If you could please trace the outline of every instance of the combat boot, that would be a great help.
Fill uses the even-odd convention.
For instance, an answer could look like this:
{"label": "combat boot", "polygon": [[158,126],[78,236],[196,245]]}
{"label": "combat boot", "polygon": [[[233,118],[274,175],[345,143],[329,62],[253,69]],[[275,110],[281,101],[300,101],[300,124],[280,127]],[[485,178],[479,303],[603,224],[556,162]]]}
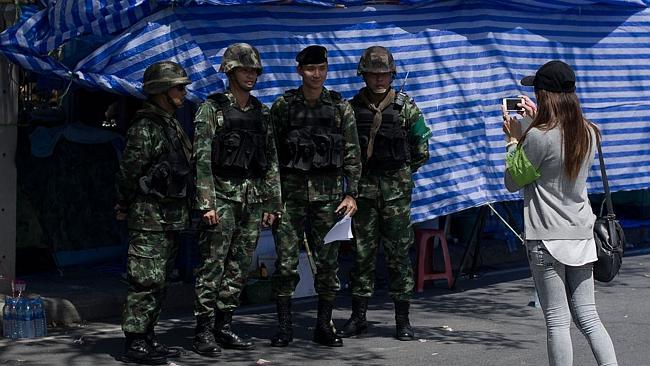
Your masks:
{"label": "combat boot", "polygon": [[176,358],[180,356],[180,351],[175,348],[171,348],[159,342],[156,336],[154,330],[152,326],[147,329],[147,332],[144,338],[154,353],[168,358]]}
{"label": "combat boot", "polygon": [[342,339],[335,334],[331,321],[333,306],[333,302],[319,297],[318,306],[318,312],[315,330],[314,331],[313,341],[320,344],[331,347],[339,347],[343,346]]}
{"label": "combat boot", "polygon": [[396,329],[396,333],[395,337],[399,340],[404,341],[410,341],[414,339],[414,333],[410,324],[409,319],[409,309],[410,305],[409,301],[395,301],[395,313]]}
{"label": "combat boot", "polygon": [[348,321],[344,324],[343,328],[337,331],[337,335],[342,338],[346,338],[361,334],[366,333],[368,327],[366,319],[366,315],[368,304],[368,297],[362,297],[352,296],[352,314]]}
{"label": "combat boot", "polygon": [[166,357],[155,353],[147,343],[145,333],[135,333],[125,332],[125,354],[120,357],[120,361],[127,363],[132,363],[148,365],[166,365],[167,361]]}
{"label": "combat boot", "polygon": [[276,347],[286,347],[289,343],[293,341],[292,319],[291,308],[291,298],[284,296],[282,297],[278,296],[276,302],[276,307],[279,325],[278,330],[271,340],[271,346]]}
{"label": "combat boot", "polygon": [[224,311],[216,310],[216,314],[217,316],[215,322],[214,333],[216,340],[223,348],[243,350],[249,350],[254,348],[254,344],[251,340],[243,338],[233,332],[231,327],[233,311]]}
{"label": "combat boot", "polygon": [[221,354],[221,349],[215,339],[212,327],[214,323],[214,318],[208,317],[197,317],[197,324],[192,346],[194,351],[202,356],[211,357],[219,357]]}

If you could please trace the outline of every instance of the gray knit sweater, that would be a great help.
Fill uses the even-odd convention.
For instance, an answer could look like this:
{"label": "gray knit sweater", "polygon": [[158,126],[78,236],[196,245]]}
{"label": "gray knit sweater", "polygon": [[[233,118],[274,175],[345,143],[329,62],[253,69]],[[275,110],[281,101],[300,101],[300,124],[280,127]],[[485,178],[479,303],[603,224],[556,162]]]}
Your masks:
{"label": "gray knit sweater", "polygon": [[[581,167],[577,178],[573,181],[564,175],[563,164],[563,154],[561,130],[557,128],[547,131],[542,131],[534,127],[528,133],[521,147],[529,160],[539,171],[540,177],[535,181],[524,186],[524,216],[525,238],[529,240],[574,239],[589,239],[593,237],[593,225],[596,218],[592,211],[587,194],[586,179],[594,158],[595,150],[595,136],[592,131],[592,147]],[[508,191],[515,192],[522,188],[515,183],[507,170],[505,176],[505,184]]]}

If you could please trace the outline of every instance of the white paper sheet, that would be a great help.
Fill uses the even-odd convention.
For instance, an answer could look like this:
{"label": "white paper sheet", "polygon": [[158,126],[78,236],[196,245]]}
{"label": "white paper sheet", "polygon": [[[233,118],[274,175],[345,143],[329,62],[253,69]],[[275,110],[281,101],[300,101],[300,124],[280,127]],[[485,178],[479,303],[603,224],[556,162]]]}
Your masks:
{"label": "white paper sheet", "polygon": [[324,245],[335,241],[346,240],[353,238],[352,230],[351,226],[352,222],[352,218],[350,216],[346,215],[332,227],[332,228],[325,236],[324,241]]}

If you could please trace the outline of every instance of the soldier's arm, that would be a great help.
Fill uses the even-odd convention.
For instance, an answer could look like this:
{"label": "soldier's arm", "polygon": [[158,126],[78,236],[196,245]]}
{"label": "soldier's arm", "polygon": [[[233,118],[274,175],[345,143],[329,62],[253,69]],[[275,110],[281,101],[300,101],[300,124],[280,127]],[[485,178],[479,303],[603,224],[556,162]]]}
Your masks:
{"label": "soldier's arm", "polygon": [[135,198],[138,192],[139,186],[139,179],[146,174],[153,161],[155,154],[155,146],[160,140],[156,125],[152,122],[143,119],[134,123],[127,132],[126,143],[119,169],[117,179],[117,187],[118,203],[125,205],[129,205]]}
{"label": "soldier's arm", "polygon": [[284,128],[283,124],[287,122],[288,116],[288,107],[283,97],[279,97],[273,104],[270,110],[270,124],[273,130],[275,146],[277,147],[281,145],[280,144],[279,138],[284,135]]}
{"label": "soldier's arm", "polygon": [[193,155],[193,159],[196,169],[196,197],[194,205],[194,209],[203,211],[212,210],[216,201],[216,197],[213,176],[211,156],[212,146],[212,140],[215,133],[217,115],[215,106],[210,102],[204,102],[200,106],[195,116],[194,123],[195,130],[194,134]]}
{"label": "soldier's arm", "polygon": [[347,180],[347,191],[357,193],[359,180],[360,180],[362,167],[361,166],[360,150],[356,125],[353,108],[348,102],[344,102],[342,120],[345,143],[343,167],[343,173]]}
{"label": "soldier's arm", "polygon": [[429,158],[428,141],[432,134],[429,128],[426,124],[423,114],[412,100],[404,106],[407,108],[407,121],[409,121],[409,144],[411,156],[411,171],[414,172],[427,162]]}
{"label": "soldier's arm", "polygon": [[265,184],[272,198],[268,204],[267,212],[277,212],[281,211],[281,197],[280,178],[276,139],[273,123],[271,122],[270,113],[267,107],[265,107],[265,114],[268,118],[266,122],[267,126],[266,147],[267,145],[267,157],[269,164],[265,177]]}

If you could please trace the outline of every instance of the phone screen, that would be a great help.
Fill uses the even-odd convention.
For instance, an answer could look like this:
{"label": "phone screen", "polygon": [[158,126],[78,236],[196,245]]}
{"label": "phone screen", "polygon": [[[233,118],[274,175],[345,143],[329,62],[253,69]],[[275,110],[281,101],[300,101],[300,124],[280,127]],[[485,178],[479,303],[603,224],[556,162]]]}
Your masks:
{"label": "phone screen", "polygon": [[521,107],[517,106],[518,103],[523,103],[522,99],[520,98],[503,98],[503,103],[507,111],[517,111],[521,110]]}

